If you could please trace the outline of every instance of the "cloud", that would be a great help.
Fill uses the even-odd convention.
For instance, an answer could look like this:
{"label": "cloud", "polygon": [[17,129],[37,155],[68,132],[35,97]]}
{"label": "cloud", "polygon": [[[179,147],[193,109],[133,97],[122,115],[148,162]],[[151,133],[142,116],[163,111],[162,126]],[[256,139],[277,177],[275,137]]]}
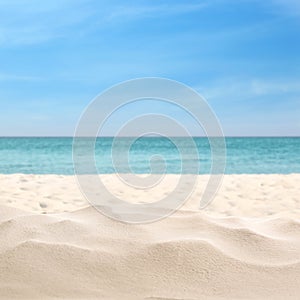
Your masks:
{"label": "cloud", "polygon": [[282,15],[283,14],[291,16],[299,16],[300,14],[300,1],[298,0],[270,0],[270,2],[265,1],[263,5],[267,5],[270,10],[275,13],[278,14]]}
{"label": "cloud", "polygon": [[28,45],[43,43],[52,40],[67,37],[73,34],[85,33],[98,27],[103,29],[112,24],[122,22],[129,22],[140,18],[155,17],[170,15],[182,14],[200,10],[207,6],[207,2],[201,2],[192,4],[188,3],[175,4],[177,3],[152,4],[128,3],[127,5],[111,2],[102,2],[87,0],[43,1],[33,0],[29,1],[21,0],[13,0],[9,1],[0,1],[0,45],[5,46]]}
{"label": "cloud", "polygon": [[[131,6],[125,5],[117,6],[113,7],[112,12],[107,17],[108,20],[112,20],[119,19],[124,17],[131,20],[137,18],[153,17],[157,17],[163,15],[168,15],[181,14],[199,11],[208,6],[208,2],[203,1],[195,4],[187,3],[183,3],[179,4],[174,2],[167,4],[162,4],[156,5],[158,4],[138,5]],[[120,19],[123,20],[125,19]]]}
{"label": "cloud", "polygon": [[5,46],[28,45],[36,44],[63,37],[68,34],[68,28],[84,21],[91,15],[91,11],[83,1],[76,0],[72,1],[68,0],[64,1],[40,1],[34,0],[30,1],[18,0],[20,1],[13,0],[9,1],[0,1],[0,45]]}
{"label": "cloud", "polygon": [[251,90],[254,95],[270,95],[286,93],[300,93],[300,87],[299,80],[295,81],[296,80],[286,81],[281,81],[275,80],[271,81],[259,80],[253,80],[251,83]]}
{"label": "cloud", "polygon": [[213,86],[199,86],[195,88],[201,93],[208,99],[226,99],[230,98],[242,100],[245,99],[262,96],[268,96],[292,94],[300,94],[300,79],[283,80],[273,79],[275,80],[254,78],[250,79],[229,79],[220,81],[216,81]]}
{"label": "cloud", "polygon": [[0,81],[38,81],[42,80],[42,78],[34,76],[21,75],[9,74],[4,73],[0,73]]}

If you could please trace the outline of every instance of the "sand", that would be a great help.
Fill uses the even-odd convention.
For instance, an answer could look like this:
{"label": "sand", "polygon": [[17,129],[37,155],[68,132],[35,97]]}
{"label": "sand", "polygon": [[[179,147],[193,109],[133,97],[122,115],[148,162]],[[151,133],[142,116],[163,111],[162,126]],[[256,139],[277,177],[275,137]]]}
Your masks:
{"label": "sand", "polygon": [[[74,176],[12,174],[0,176],[0,299],[7,299],[197,299],[300,299],[300,174],[284,175],[226,175],[216,198],[205,210],[199,211],[197,207],[206,177],[200,176],[199,184],[189,200],[181,209],[172,215],[157,222],[146,224],[125,224],[106,217],[90,206],[79,191]],[[131,202],[154,201],[166,193],[176,179],[176,175],[167,175],[163,184],[154,191],[135,191],[118,184],[114,175],[105,175],[104,180],[111,191]]]}

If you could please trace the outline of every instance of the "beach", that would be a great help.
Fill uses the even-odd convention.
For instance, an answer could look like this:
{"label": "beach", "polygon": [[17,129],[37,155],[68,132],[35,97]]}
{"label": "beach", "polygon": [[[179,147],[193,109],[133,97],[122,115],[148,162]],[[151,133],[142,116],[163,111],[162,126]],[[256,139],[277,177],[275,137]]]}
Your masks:
{"label": "beach", "polygon": [[[169,217],[147,224],[127,224],[105,217],[85,199],[77,185],[75,176],[58,175],[2,174],[0,178],[0,237],[0,299],[7,299],[284,299],[298,299],[300,292],[300,190],[299,186],[300,174],[258,174],[224,175],[222,185],[212,203],[202,210],[198,209],[204,185],[209,175],[198,175],[198,184],[185,204]],[[114,173],[100,176],[110,192],[123,200],[137,203],[157,201],[169,191],[180,175],[167,174],[160,185],[149,191],[135,189],[122,185]]]}
{"label": "beach", "polygon": [[205,0],[183,1],[98,1],[94,0],[38,1],[2,0],[0,7],[0,300],[300,300],[300,0],[242,1],[213,1]]}

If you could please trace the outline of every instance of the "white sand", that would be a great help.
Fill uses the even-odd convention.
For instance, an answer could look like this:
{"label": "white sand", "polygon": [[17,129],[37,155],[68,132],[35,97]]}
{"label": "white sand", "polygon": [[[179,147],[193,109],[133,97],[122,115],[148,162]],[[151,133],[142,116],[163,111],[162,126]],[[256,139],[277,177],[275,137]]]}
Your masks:
{"label": "white sand", "polygon": [[[270,175],[225,175],[221,187],[214,200],[203,212],[217,216],[258,217],[267,217],[272,215],[295,218],[300,218],[300,174],[284,175],[272,174]],[[71,211],[88,206],[90,205],[80,191],[74,176],[50,175],[24,175],[20,174],[12,175],[0,175],[0,205],[15,207],[22,210],[39,213],[57,213]],[[179,177],[178,175],[167,175],[161,184],[150,190],[139,190],[131,188],[122,183],[116,175],[103,175],[102,178],[109,190],[115,195],[127,201],[134,202],[157,201],[173,190]],[[208,175],[201,175],[198,180],[199,184],[182,210],[198,210],[199,200],[202,194],[204,186],[208,179]],[[191,188],[188,185],[184,188]],[[182,193],[179,189],[178,194]]]}
{"label": "white sand", "polygon": [[[300,174],[288,175],[233,175],[225,176],[222,187],[212,204],[203,211],[198,211],[197,207],[206,176],[199,177],[199,185],[188,203],[172,216],[154,223],[142,225],[129,225],[109,219],[90,207],[80,193],[73,176],[41,175],[0,175],[0,299],[184,299],[300,299]],[[162,186],[153,191],[135,191],[118,184],[114,176],[104,175],[107,186],[117,195],[126,195],[126,200],[136,202],[157,200],[171,188],[176,176],[168,174]]]}

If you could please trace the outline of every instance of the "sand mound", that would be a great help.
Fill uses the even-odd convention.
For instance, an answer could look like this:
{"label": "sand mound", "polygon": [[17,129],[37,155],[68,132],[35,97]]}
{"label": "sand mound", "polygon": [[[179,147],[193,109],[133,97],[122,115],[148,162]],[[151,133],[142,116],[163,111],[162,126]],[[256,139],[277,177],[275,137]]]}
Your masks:
{"label": "sand mound", "polygon": [[290,219],[276,219],[262,220],[234,218],[213,218],[198,212],[180,211],[168,218],[155,223],[142,225],[132,225],[120,223],[103,216],[91,207],[82,209],[75,212],[49,215],[39,215],[3,206],[0,215],[0,298],[8,299],[162,299],[299,299],[300,289],[300,222]]}

